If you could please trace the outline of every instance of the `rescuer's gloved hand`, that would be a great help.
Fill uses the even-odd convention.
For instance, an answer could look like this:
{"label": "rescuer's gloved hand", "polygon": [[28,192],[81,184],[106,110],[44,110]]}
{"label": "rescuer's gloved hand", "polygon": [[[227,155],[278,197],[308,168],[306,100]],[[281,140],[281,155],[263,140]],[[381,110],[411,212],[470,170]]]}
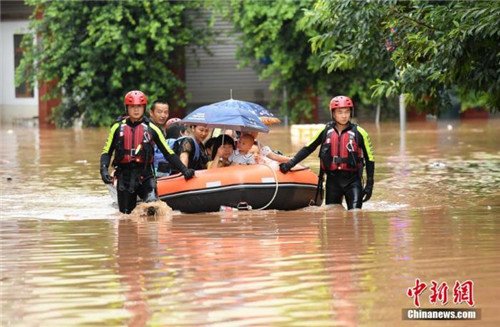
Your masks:
{"label": "rescuer's gloved hand", "polygon": [[182,174],[183,174],[185,179],[188,180],[194,177],[195,173],[195,170],[187,168],[186,168],[182,170]]}
{"label": "rescuer's gloved hand", "polygon": [[291,170],[292,167],[295,166],[295,162],[294,162],[291,160],[285,163],[281,163],[279,166],[280,170],[282,173],[286,173]]}
{"label": "rescuer's gloved hand", "polygon": [[297,152],[295,156],[285,163],[281,163],[279,166],[282,173],[286,173],[289,171],[297,164],[307,157],[311,152],[307,147],[303,147],[302,149]]}
{"label": "rescuer's gloved hand", "polygon": [[373,190],[374,181],[372,180],[367,180],[367,182],[363,190],[363,202],[365,202],[369,200],[371,198]]}
{"label": "rescuer's gloved hand", "polygon": [[113,183],[113,179],[110,174],[109,175],[108,168],[104,165],[102,166],[101,167],[100,172],[102,180],[105,184],[111,184]]}

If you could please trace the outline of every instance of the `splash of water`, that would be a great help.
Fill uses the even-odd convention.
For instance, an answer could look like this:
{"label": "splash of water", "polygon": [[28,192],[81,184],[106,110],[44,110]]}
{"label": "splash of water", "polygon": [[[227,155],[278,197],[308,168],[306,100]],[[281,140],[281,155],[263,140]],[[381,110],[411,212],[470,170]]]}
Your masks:
{"label": "splash of water", "polygon": [[160,201],[144,203],[139,203],[136,207],[132,212],[131,215],[140,217],[149,216],[157,218],[166,218],[171,217],[172,213],[172,208],[164,202],[159,200]]}

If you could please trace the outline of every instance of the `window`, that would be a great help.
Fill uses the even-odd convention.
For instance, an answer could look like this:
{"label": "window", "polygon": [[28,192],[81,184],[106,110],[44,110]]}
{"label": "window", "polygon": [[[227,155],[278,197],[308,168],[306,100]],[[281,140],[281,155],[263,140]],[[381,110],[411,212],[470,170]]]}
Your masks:
{"label": "window", "polygon": [[[14,68],[16,69],[20,63],[23,56],[24,49],[21,46],[21,42],[24,34],[14,34]],[[15,88],[15,98],[34,98],[34,88],[29,88],[27,82]]]}

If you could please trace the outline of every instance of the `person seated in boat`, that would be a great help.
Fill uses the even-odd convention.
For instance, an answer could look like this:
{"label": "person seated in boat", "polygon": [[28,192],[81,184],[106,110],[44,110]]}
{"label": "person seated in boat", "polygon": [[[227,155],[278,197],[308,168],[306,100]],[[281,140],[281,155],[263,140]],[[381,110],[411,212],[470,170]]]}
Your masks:
{"label": "person seated in boat", "polygon": [[165,126],[166,124],[166,128],[168,131],[168,129],[172,124],[177,123],[181,123],[182,121],[181,119],[177,117],[172,117],[174,118],[171,118],[167,120]]}
{"label": "person seated in boat", "polygon": [[258,145],[257,142],[254,142],[254,143],[249,151],[249,153],[253,155],[254,160],[257,164],[261,164],[268,163],[263,160],[266,158],[262,158],[260,154],[260,150]]}
{"label": "person seated in boat", "polygon": [[208,163],[207,166],[208,169],[213,169],[222,167],[226,167],[231,165],[231,161],[229,159],[233,153],[235,149],[235,144],[233,138],[227,135],[220,135],[215,139],[215,143],[213,149],[213,160]]}
{"label": "person seated in boat", "polygon": [[241,135],[236,149],[229,159],[232,163],[232,165],[250,165],[256,163],[253,156],[249,151],[254,143],[254,137],[250,134],[245,133]]}
{"label": "person seated in boat", "polygon": [[196,170],[206,169],[207,167],[208,158],[204,144],[204,141],[208,135],[209,129],[203,126],[199,125],[190,125],[187,130],[189,137],[186,137],[181,140],[178,146],[178,152],[180,159],[183,164],[189,168]]}
{"label": "person seated in boat", "polygon": [[215,152],[213,151],[217,140],[217,137],[213,137],[212,135],[205,143],[205,147],[208,158],[212,160]]}
{"label": "person seated in boat", "polygon": [[253,155],[254,159],[257,164],[272,164],[276,162],[263,155],[262,156],[261,150],[257,142],[258,141],[255,141],[251,148],[249,152],[250,153]]}
{"label": "person seated in boat", "polygon": [[168,125],[166,136],[167,140],[172,139],[178,139],[185,136],[188,136],[187,128],[183,123],[179,122],[175,122]]}
{"label": "person seated in boat", "polygon": [[166,160],[174,167],[183,174],[186,179],[194,177],[194,170],[187,168],[168,146],[161,130],[148,119],[144,114],[147,103],[147,98],[143,92],[135,90],[127,93],[124,98],[125,111],[129,115],[119,119],[112,126],[100,158],[100,174],[104,184],[112,184],[114,180],[107,170],[114,152],[113,165],[116,169],[114,174],[117,179],[117,193],[118,205],[120,212],[130,214],[136,206],[138,196],[145,202],[153,202],[158,201],[158,197],[154,175],[153,161],[154,161],[153,145],[156,144]]}
{"label": "person seated in boat", "polygon": [[[258,143],[256,140],[253,145],[249,152],[253,155],[254,159],[257,164],[273,164],[285,162],[287,162],[291,159],[289,157],[283,156],[275,153],[271,153],[271,149],[267,146],[260,148]],[[277,158],[275,159],[270,159],[272,158]]]}
{"label": "person seated in boat", "polygon": [[258,146],[259,150],[259,153],[261,157],[270,159],[279,163],[284,163],[289,162],[290,158],[281,154],[277,153],[274,151],[268,146],[263,145],[260,141],[257,140],[258,132],[251,132],[247,134],[249,134],[253,136],[255,141],[253,142]]}
{"label": "person seated in boat", "polygon": [[[180,122],[177,122],[181,119],[176,118],[172,118],[179,120],[170,124],[167,122],[167,126],[166,139],[168,146],[175,152],[177,151],[178,143],[180,142],[180,138],[186,136],[186,126]],[[154,163],[156,175],[158,177],[169,176],[174,170],[168,161],[166,161],[160,151],[159,151],[155,145],[155,158]]]}

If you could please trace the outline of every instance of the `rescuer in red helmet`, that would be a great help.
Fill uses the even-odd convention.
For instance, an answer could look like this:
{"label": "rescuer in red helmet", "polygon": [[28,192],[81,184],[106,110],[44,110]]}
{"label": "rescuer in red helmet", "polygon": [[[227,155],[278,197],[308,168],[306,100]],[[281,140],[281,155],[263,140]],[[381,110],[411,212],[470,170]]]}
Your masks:
{"label": "rescuer in red helmet", "polygon": [[154,153],[153,148],[155,144],[172,166],[182,173],[187,180],[194,176],[194,170],[187,168],[174,153],[167,144],[162,131],[148,119],[144,115],[147,99],[143,92],[135,90],[127,93],[124,99],[125,110],[128,116],[123,117],[113,124],[102,152],[100,160],[100,174],[104,183],[111,184],[113,180],[108,171],[112,156],[114,151],[113,165],[116,169],[118,204],[120,212],[129,214],[136,207],[137,195],[145,202],[153,202],[158,200],[155,175],[153,167]]}
{"label": "rescuer in red helmet", "polygon": [[[346,201],[348,210],[362,208],[362,203],[369,200],[373,192],[375,166],[372,143],[366,131],[361,127],[350,122],[351,113],[354,108],[352,100],[346,96],[335,96],[330,103],[332,121],[327,124],[323,130],[316,135],[314,139],[300,150],[290,161],[280,164],[280,169],[284,174],[309,155],[320,145],[320,176],[318,185],[322,187],[322,176],[324,172],[327,176],[325,204],[341,204],[344,196]],[[364,165],[366,169],[366,184],[362,186],[362,175]]]}

